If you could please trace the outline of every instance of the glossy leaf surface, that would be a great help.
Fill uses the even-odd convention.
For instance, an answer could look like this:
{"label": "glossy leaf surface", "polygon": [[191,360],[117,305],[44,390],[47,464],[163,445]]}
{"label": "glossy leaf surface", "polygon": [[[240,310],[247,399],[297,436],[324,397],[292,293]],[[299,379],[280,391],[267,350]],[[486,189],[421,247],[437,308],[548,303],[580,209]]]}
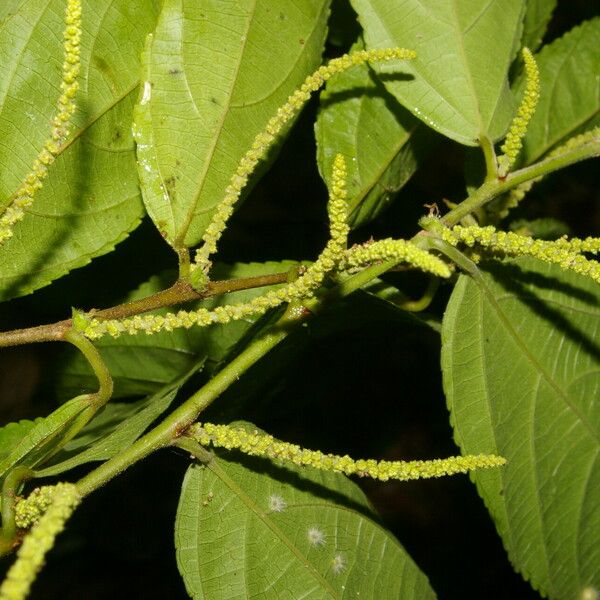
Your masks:
{"label": "glossy leaf surface", "polygon": [[484,287],[462,275],[453,293],[442,326],[442,361],[444,384],[456,438],[464,454],[489,452],[504,456],[508,462],[505,468],[472,474],[515,566],[543,594],[556,599],[580,597],[586,586],[600,587],[600,420],[600,293],[598,284],[583,277],[536,261],[522,259],[497,265],[484,275]]}

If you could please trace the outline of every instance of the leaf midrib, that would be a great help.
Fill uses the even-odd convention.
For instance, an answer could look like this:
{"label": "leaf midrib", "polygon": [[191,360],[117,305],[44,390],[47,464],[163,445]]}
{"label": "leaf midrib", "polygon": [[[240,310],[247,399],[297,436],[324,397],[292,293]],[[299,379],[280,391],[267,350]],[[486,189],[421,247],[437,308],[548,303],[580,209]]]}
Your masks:
{"label": "leaf midrib", "polygon": [[[174,240],[174,247],[184,246],[186,236],[194,216],[196,207],[205,185],[209,168],[213,161],[217,146],[231,108],[231,100],[238,81],[239,72],[249,38],[248,33],[255,17],[257,0],[253,0],[252,7],[249,11],[246,21],[246,27],[243,37],[243,42],[240,47],[235,68],[235,72],[232,78],[227,95],[227,101],[218,121],[217,126],[213,135],[211,145],[205,158],[202,168],[198,170],[197,185],[197,191],[193,198],[187,211],[187,215],[181,227]],[[182,22],[182,45],[185,35],[184,31],[186,26],[185,17]],[[184,59],[183,49],[182,51],[182,64]]]}
{"label": "leaf midrib", "polygon": [[226,472],[218,463],[219,458],[215,456],[211,462],[206,465],[231,491],[234,495],[238,497],[249,510],[268,528],[269,528],[305,568],[306,570],[325,592],[332,598],[336,600],[342,600],[342,599],[309,561],[301,554],[299,550],[277,525],[274,524],[267,516],[246,493]]}

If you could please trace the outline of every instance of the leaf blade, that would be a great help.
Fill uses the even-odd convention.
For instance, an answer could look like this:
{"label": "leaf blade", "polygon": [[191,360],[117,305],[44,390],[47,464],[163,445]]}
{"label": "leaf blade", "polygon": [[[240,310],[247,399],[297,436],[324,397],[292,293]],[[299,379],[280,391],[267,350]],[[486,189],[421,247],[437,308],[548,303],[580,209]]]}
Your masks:
{"label": "leaf blade", "polygon": [[[157,2],[149,0],[134,5],[121,1],[101,0],[84,2],[81,62],[82,66],[81,85],[76,100],[79,108],[74,118],[73,132],[51,168],[47,179],[23,221],[15,227],[14,236],[0,248],[0,298],[4,299],[29,293],[100,255],[110,251],[139,224],[143,211],[138,187],[132,136],[128,129],[132,116],[133,98],[139,77],[139,52],[144,34],[154,26]],[[0,139],[0,197],[6,206],[50,133],[50,123],[59,94],[64,3],[59,0],[46,0],[42,3],[32,0],[21,2],[16,13],[0,24]]]}
{"label": "leaf blade", "polygon": [[227,1],[221,6],[201,5],[174,0],[166,0],[154,37],[148,44],[145,59],[146,81],[150,82],[138,105],[135,120],[144,201],[148,211],[159,230],[173,247],[191,246],[198,243],[240,159],[270,117],[288,96],[319,63],[325,35],[328,0],[275,4],[266,0]]}
{"label": "leaf blade", "polygon": [[[540,73],[540,99],[523,142],[523,164],[530,164],[536,161],[550,150],[582,130],[593,127],[600,119],[600,18],[595,18],[581,24],[550,44],[543,47],[536,57]],[[523,76],[516,87],[519,91],[523,89],[525,84]]]}
{"label": "leaf blade", "polygon": [[367,47],[404,46],[417,51],[417,59],[404,67],[401,76],[395,75],[389,65],[374,66],[378,73],[387,74],[386,87],[405,107],[428,125],[461,144],[476,145],[482,135],[496,140],[504,133],[512,115],[512,100],[507,78],[508,70],[520,39],[524,3],[519,0],[504,2],[496,0],[480,0],[466,4],[454,1],[441,4],[432,0],[407,0],[391,3],[380,0],[352,0],[364,30]]}
{"label": "leaf blade", "polygon": [[[195,598],[233,598],[255,596],[266,598],[326,598],[377,597],[377,590],[385,589],[390,597],[415,598],[435,598],[425,577],[395,540],[371,520],[372,513],[364,496],[354,484],[342,476],[306,468],[269,466],[263,461],[243,459],[240,464],[219,455],[207,468],[191,465],[183,483],[175,530],[178,564],[190,595]],[[214,561],[208,549],[216,551],[226,560]]]}
{"label": "leaf blade", "polygon": [[600,389],[600,362],[598,316],[600,301],[596,284],[580,276],[531,260],[518,260],[484,275],[487,291],[464,278],[459,282],[444,319],[442,359],[444,382],[456,438],[463,452],[491,450],[509,459],[504,470],[472,475],[494,521],[514,565],[536,588],[552,598],[576,597],[587,585],[598,586],[600,553],[593,541],[600,532],[599,492],[600,466],[600,411],[592,404]]}
{"label": "leaf blade", "polygon": [[[375,217],[387,206],[393,195],[405,185],[415,171],[428,146],[423,143],[426,132],[425,128],[389,93],[367,65],[361,65],[338,75],[329,81],[320,98],[320,107],[315,127],[317,142],[317,162],[322,178],[330,185],[334,156],[341,152],[346,159],[348,174],[349,221],[352,227],[359,227]],[[364,43],[358,41],[351,50],[364,50]]]}

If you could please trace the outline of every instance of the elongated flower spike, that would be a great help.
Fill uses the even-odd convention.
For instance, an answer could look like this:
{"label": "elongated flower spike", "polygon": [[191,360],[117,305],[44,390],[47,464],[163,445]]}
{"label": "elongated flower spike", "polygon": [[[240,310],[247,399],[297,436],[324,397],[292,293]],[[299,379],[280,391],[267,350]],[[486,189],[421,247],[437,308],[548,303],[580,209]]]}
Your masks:
{"label": "elongated flower spike", "polygon": [[515,162],[518,155],[522,147],[522,140],[525,135],[530,121],[534,113],[539,99],[540,89],[539,71],[534,56],[528,48],[523,48],[522,55],[524,62],[526,77],[526,83],[524,95],[516,115],[511,124],[507,135],[501,149],[504,154],[498,158],[499,166],[499,175],[502,177],[506,176]]}
{"label": "elongated flower spike", "polygon": [[17,554],[17,559],[10,569],[0,587],[0,600],[22,600],[27,597],[29,590],[44,562],[46,553],[52,548],[56,537],[64,528],[66,522],[81,500],[75,484],[62,483],[50,487],[49,493],[45,492],[38,494],[28,506],[31,516],[30,520],[21,521],[21,523],[34,521],[35,523],[25,538]]}
{"label": "elongated flower spike", "polygon": [[458,456],[445,459],[437,459],[425,461],[396,461],[356,460],[347,456],[339,456],[301,448],[300,446],[277,440],[270,435],[260,433],[256,431],[250,432],[238,427],[206,423],[191,425],[186,434],[202,445],[241,450],[245,454],[276,460],[287,461],[299,466],[309,466],[319,469],[363,477],[369,477],[383,481],[394,479],[404,481],[425,478],[430,478],[467,472],[474,469],[497,467],[507,463],[504,458],[494,455]]}
{"label": "elongated flower spike", "polygon": [[341,264],[342,268],[360,267],[380,261],[390,261],[405,262],[421,270],[443,278],[450,277],[451,271],[448,265],[438,257],[418,247],[407,240],[387,238],[351,248],[346,254]]}
{"label": "elongated flower spike", "polygon": [[200,268],[207,272],[210,265],[209,257],[216,251],[218,242],[233,211],[233,208],[248,180],[260,160],[271,146],[283,128],[303,106],[313,92],[317,91],[322,85],[334,75],[366,62],[385,61],[393,59],[412,59],[416,57],[415,51],[402,48],[386,48],[359,51],[333,59],[306,78],[300,88],[290,95],[287,101],[268,122],[264,130],[256,136],[250,148],[242,158],[225,191],[225,195],[218,207],[203,237],[203,245],[197,250],[193,270]]}
{"label": "elongated flower spike", "polygon": [[510,232],[498,231],[493,226],[481,227],[469,227],[457,226],[451,229],[445,228],[441,231],[441,239],[454,246],[462,243],[470,247],[478,245],[503,254],[513,256],[531,256],[545,262],[556,264],[564,268],[586,276],[600,283],[600,265],[598,261],[588,259],[579,253],[584,252],[595,254],[600,253],[600,238],[572,239],[563,238],[553,241],[540,240]]}
{"label": "elongated flower spike", "polygon": [[51,134],[40,153],[34,162],[31,170],[15,193],[12,200],[0,218],[0,245],[12,236],[14,225],[24,218],[26,208],[32,204],[36,193],[42,186],[48,172],[48,167],[54,162],[62,144],[68,136],[70,121],[76,107],[74,100],[79,85],[77,79],[80,67],[81,13],[81,0],[68,0],[65,15],[64,46],[64,57],[61,87],[62,92],[58,101],[58,111],[51,124]]}
{"label": "elongated flower spike", "polygon": [[[494,211],[499,219],[506,217],[511,209],[515,208],[531,189],[534,185],[543,179],[543,177],[539,177],[525,182],[512,189],[504,200],[495,211]],[[574,136],[550,152],[544,159],[553,158],[560,155],[590,143],[597,142],[600,138],[600,126]]]}
{"label": "elongated flower spike", "polygon": [[170,331],[176,328],[189,328],[193,326],[207,326],[214,323],[225,323],[255,315],[259,315],[286,302],[308,297],[321,285],[325,278],[341,261],[346,248],[349,229],[347,222],[347,213],[346,168],[343,156],[338,154],[334,161],[328,208],[330,223],[330,238],[326,246],[315,262],[296,280],[277,290],[273,290],[246,303],[221,306],[211,311],[201,308],[195,311],[181,311],[163,316],[157,315],[141,315],[122,320],[101,320],[87,317],[84,313],[77,313],[73,321],[75,328],[92,340],[107,334],[116,337],[124,333],[131,335],[143,332],[149,335],[162,330]]}

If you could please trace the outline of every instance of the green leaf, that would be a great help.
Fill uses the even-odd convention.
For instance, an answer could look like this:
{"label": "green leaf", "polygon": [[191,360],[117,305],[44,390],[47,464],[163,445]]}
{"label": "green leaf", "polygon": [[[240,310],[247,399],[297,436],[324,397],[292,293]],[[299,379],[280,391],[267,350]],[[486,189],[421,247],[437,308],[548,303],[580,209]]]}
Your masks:
{"label": "green leaf", "polygon": [[507,77],[509,67],[521,38],[524,0],[473,0],[469,2],[426,0],[351,0],[364,30],[367,47],[406,47],[417,51],[417,58],[399,66],[391,64],[374,65],[375,70],[381,74],[387,88],[405,107],[428,125],[445,135],[463,144],[475,146],[482,135],[495,140],[503,135],[513,114],[513,103]]}
{"label": "green leaf", "polygon": [[[72,269],[86,264],[94,257],[109,252],[139,223],[143,210],[138,186],[133,139],[130,130],[134,101],[139,78],[139,55],[145,34],[154,28],[157,0],[145,0],[133,3],[123,0],[86,0],[83,7],[82,68],[73,130],[63,150],[49,171],[49,175],[23,220],[15,226],[13,237],[0,248],[0,299],[22,295],[44,286]],[[50,134],[50,127],[60,93],[62,54],[62,36],[65,0],[24,0],[17,11],[0,23],[0,206],[6,206]]]}
{"label": "green leaf", "polygon": [[375,522],[367,501],[358,486],[342,475],[291,466],[275,466],[267,461],[244,458],[237,462],[219,455],[207,466],[191,465],[186,474],[177,512],[175,535],[178,565],[190,596],[195,599],[261,598],[265,600],[277,600],[281,598],[329,599],[356,598],[401,598],[407,600],[435,597],[427,579],[396,540]]}
{"label": "green leaf", "polygon": [[329,0],[301,0],[291,3],[284,0],[230,0],[218,3],[186,3],[184,8],[182,0],[166,0],[155,33],[147,41],[144,59],[144,87],[135,115],[136,135],[140,177],[145,205],[156,226],[173,247],[192,246],[199,242],[240,159],[250,146],[253,139],[288,96],[320,62],[326,30]]}
{"label": "green leaf", "polygon": [[473,473],[473,478],[495,522],[513,565],[543,594],[555,599],[580,598],[586,585],[600,589],[600,406],[597,401],[600,391],[600,286],[585,277],[530,259],[498,264],[483,276],[484,286],[479,287],[465,275],[460,277],[445,314],[442,332],[442,363],[445,389],[457,440],[464,454],[497,453],[509,461],[503,469]]}
{"label": "green leaf", "polygon": [[72,428],[77,426],[81,418],[85,417],[89,406],[86,395],[71,399],[52,412],[48,417],[37,419],[32,424],[19,427],[19,435],[13,438],[17,443],[0,461],[0,480],[14,467],[20,465],[33,468],[54,454],[64,438]]}
{"label": "green leaf", "polygon": [[523,32],[521,44],[524,47],[528,47],[533,53],[537,50],[541,44],[554,10],[557,4],[557,0],[527,0],[526,5],[526,10],[523,25]]}
{"label": "green leaf", "polygon": [[[160,332],[151,336],[143,335],[131,336],[123,335],[115,339],[107,336],[94,342],[111,373],[115,386],[113,398],[148,394],[155,392],[190,368],[197,359],[203,357],[213,364],[222,360],[233,347],[257,320],[254,316],[224,325],[215,325],[205,328],[177,329],[171,332]],[[78,393],[85,389],[95,389],[96,379],[81,353],[68,349],[68,359],[60,361],[64,364],[59,381],[59,393],[63,397]],[[298,263],[290,261],[230,265],[216,264],[211,273],[214,279],[231,279],[263,275],[287,271]],[[246,302],[264,293],[264,288],[255,288],[222,295],[192,304],[190,308],[203,306],[215,309],[218,305]],[[124,299],[128,301],[145,297],[168,287],[173,281],[174,273],[167,272],[153,277]],[[163,309],[157,313],[164,314],[169,310]]]}
{"label": "green leaf", "polygon": [[[405,185],[415,171],[426,147],[422,142],[426,128],[399,104],[376,77],[368,65],[361,65],[340,74],[329,81],[325,91],[321,94],[319,115],[316,123],[317,157],[320,172],[324,180],[330,184],[334,157],[340,152],[346,158],[350,223],[355,228],[369,221],[385,208],[395,193]],[[365,47],[360,41],[351,50],[359,50]]]}
{"label": "green leaf", "polygon": [[[531,164],[557,145],[561,144],[574,134],[594,126],[600,121],[600,17],[583,23],[566,34],[561,38],[544,47],[536,57],[540,72],[540,97],[537,109],[531,121],[525,138],[522,158],[523,164]],[[525,84],[523,76],[517,87],[520,92]]]}
{"label": "green leaf", "polygon": [[137,402],[121,403],[110,402],[86,427],[57,454],[54,464],[37,473],[38,477],[54,476],[89,462],[108,460],[134,443],[149,426],[163,413],[168,409],[178,391],[185,381],[201,367],[202,363],[196,365],[182,377],[163,388],[155,394]]}
{"label": "green leaf", "polygon": [[29,420],[20,420],[22,421],[8,423],[0,429],[0,460],[2,460],[8,456],[12,451],[28,434],[34,426],[36,422]]}

